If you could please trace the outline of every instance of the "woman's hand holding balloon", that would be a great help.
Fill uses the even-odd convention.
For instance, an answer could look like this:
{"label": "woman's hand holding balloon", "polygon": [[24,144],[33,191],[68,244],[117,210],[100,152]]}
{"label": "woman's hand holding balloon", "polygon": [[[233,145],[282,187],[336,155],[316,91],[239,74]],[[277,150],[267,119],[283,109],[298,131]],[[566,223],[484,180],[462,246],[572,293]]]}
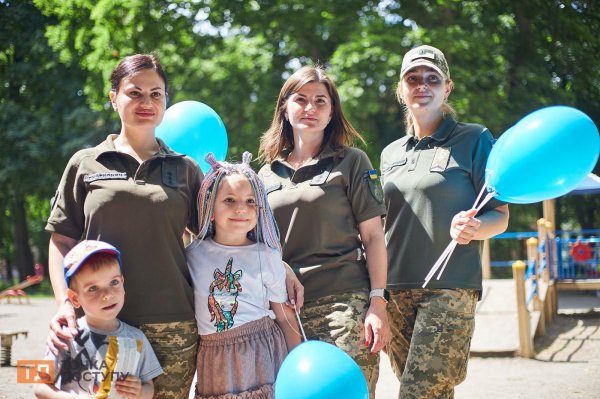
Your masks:
{"label": "woman's hand holding balloon", "polygon": [[285,266],[286,274],[286,279],[285,281],[288,294],[288,301],[287,303],[289,307],[294,308],[297,313],[303,307],[304,301],[304,286],[300,282],[293,270],[286,262],[283,262]]}
{"label": "woman's hand holding balloon", "polygon": [[453,240],[454,240],[459,244],[464,245],[469,243],[474,239],[476,239],[476,235],[481,225],[481,221],[474,216],[478,213],[476,209],[472,209],[467,211],[462,211],[454,216],[451,223],[450,234]]}

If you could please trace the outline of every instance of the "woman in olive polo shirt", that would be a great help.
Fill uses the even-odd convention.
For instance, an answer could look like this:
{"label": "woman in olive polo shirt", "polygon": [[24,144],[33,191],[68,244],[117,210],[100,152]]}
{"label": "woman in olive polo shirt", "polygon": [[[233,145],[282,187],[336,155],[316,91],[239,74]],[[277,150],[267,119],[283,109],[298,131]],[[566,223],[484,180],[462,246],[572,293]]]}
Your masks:
{"label": "woman in olive polo shirt", "polygon": [[[195,232],[197,228],[196,198],[203,175],[195,161],[171,150],[155,136],[155,128],[161,121],[165,112],[167,96],[167,79],[160,62],[152,55],[137,54],[123,59],[112,73],[109,96],[113,107],[121,119],[121,133],[109,135],[105,141],[93,148],[80,150],[70,159],[59,185],[46,229],[52,232],[49,249],[49,271],[59,310],[51,323],[51,332],[68,340],[68,333],[62,333],[59,324],[74,317],[73,307],[66,296],[62,264],[64,255],[81,239],[92,238],[109,242],[121,251],[126,291],[125,304],[118,318],[143,330],[153,347],[165,372],[155,380],[155,397],[186,397],[193,378],[197,341],[193,304],[193,293],[186,264],[182,235],[186,227]],[[66,345],[55,339],[54,346]],[[77,333],[73,325],[71,334]]]}
{"label": "woman in olive polo shirt", "polygon": [[308,66],[300,69],[288,78],[280,91],[271,127],[261,138],[260,157],[267,162],[259,172],[267,188],[269,201],[282,235],[283,258],[296,272],[305,287],[305,305],[302,316],[304,328],[308,338],[326,341],[336,345],[351,355],[363,369],[372,398],[378,374],[378,356],[374,356],[389,340],[385,293],[387,263],[381,217],[385,213],[380,183],[365,152],[352,147],[354,139],[363,139],[343,115],[338,94],[334,84],[321,68]]}
{"label": "woman in olive polo shirt", "polygon": [[[480,125],[457,122],[447,100],[453,87],[447,63],[442,51],[430,46],[421,46],[407,52],[403,60],[397,92],[398,101],[406,107],[406,135],[383,149],[381,157],[382,180],[387,211],[385,230],[389,263],[388,280],[391,296],[389,311],[392,338],[387,350],[392,366],[401,383],[399,398],[450,398],[454,396],[454,387],[464,380],[474,322],[474,314],[481,288],[481,268],[480,249],[482,241],[505,230],[508,222],[508,206],[492,199],[478,215],[471,207],[483,186],[486,161],[494,140],[488,129]],[[426,275],[452,238],[459,243],[440,279],[432,279],[426,288],[422,288]]]}
{"label": "woman in olive polo shirt", "polygon": [[[203,176],[197,163],[190,158],[174,152],[155,136],[155,130],[166,112],[167,78],[160,63],[154,55],[138,54],[122,59],[111,75],[110,101],[121,120],[121,133],[109,135],[104,142],[93,148],[80,150],[70,159],[59,185],[46,229],[52,232],[49,248],[49,271],[59,310],[52,320],[48,346],[54,351],[59,347],[66,348],[65,341],[77,334],[73,306],[65,295],[66,285],[64,280],[62,262],[66,253],[82,239],[92,238],[109,242],[121,251],[126,291],[125,304],[118,318],[141,329],[151,343],[164,371],[155,381],[155,398],[187,398],[195,371],[198,333],[195,320],[193,293],[189,271],[186,263],[183,235],[186,228],[195,233],[198,227],[197,196]],[[294,290],[288,289],[295,297],[298,307],[302,306],[302,287],[294,285]],[[61,325],[68,325],[69,329],[64,331]]]}

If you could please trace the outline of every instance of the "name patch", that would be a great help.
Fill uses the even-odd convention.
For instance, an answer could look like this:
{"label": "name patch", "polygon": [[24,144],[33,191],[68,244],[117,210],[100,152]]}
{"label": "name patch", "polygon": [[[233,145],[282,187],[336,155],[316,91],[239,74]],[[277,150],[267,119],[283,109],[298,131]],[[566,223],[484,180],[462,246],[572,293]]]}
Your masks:
{"label": "name patch", "polygon": [[441,147],[437,147],[430,169],[430,171],[439,172],[446,170],[450,156],[451,151],[449,149]]}
{"label": "name patch", "polygon": [[84,176],[84,183],[88,183],[99,180],[126,180],[128,175],[124,172],[100,172],[89,175]]}

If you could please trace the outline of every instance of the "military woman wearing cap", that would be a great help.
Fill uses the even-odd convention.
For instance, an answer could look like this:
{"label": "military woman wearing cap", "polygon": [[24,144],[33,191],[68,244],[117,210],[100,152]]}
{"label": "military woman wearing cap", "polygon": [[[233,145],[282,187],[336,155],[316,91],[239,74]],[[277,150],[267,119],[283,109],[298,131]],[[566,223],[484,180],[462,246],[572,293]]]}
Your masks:
{"label": "military woman wearing cap", "polygon": [[[385,234],[389,260],[388,281],[391,297],[388,309],[393,338],[387,348],[392,367],[401,382],[400,398],[452,398],[457,385],[465,379],[471,338],[473,333],[475,308],[482,289],[481,260],[480,253],[482,241],[504,231],[508,223],[508,205],[492,199],[478,214],[471,208],[484,184],[485,165],[494,140],[489,130],[482,125],[458,122],[448,100],[454,86],[445,56],[439,49],[429,46],[420,46],[407,52],[403,59],[397,91],[398,101],[405,106],[407,135],[386,146],[381,155],[382,180],[387,211]],[[452,239],[457,240],[458,245],[439,280],[432,279],[426,288],[422,288],[426,275]]]}
{"label": "military woman wearing cap", "polygon": [[350,354],[360,366],[367,380],[371,397],[373,397],[378,374],[378,351],[389,341],[389,329],[385,307],[387,302],[385,293],[387,264],[381,217],[385,212],[379,179],[365,153],[351,145],[361,137],[344,116],[335,85],[322,68],[307,66],[298,70],[287,79],[280,92],[271,127],[261,138],[260,154],[267,163],[259,172],[268,191],[268,199],[281,232],[283,257],[295,270],[304,286],[306,299],[301,318],[308,339],[317,339],[334,344]]}

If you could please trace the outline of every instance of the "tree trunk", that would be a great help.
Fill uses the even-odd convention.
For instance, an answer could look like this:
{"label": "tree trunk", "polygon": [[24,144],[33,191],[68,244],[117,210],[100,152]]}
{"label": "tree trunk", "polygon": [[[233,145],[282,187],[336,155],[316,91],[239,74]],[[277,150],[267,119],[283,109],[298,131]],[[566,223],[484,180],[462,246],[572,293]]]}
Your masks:
{"label": "tree trunk", "polygon": [[22,195],[17,194],[16,198],[14,199],[13,208],[11,213],[13,220],[13,236],[15,247],[15,256],[16,264],[19,274],[20,281],[25,280],[26,277],[34,274],[34,268],[32,252],[29,246],[29,241],[26,218],[25,207],[25,202]]}
{"label": "tree trunk", "polygon": [[513,45],[514,50],[512,54],[512,59],[509,65],[508,72],[508,96],[510,100],[514,93],[514,89],[522,84],[519,74],[519,70],[524,64],[527,57],[531,50],[531,29],[529,20],[525,8],[526,6],[520,3],[514,4],[514,14],[516,23],[517,33],[516,39]]}

